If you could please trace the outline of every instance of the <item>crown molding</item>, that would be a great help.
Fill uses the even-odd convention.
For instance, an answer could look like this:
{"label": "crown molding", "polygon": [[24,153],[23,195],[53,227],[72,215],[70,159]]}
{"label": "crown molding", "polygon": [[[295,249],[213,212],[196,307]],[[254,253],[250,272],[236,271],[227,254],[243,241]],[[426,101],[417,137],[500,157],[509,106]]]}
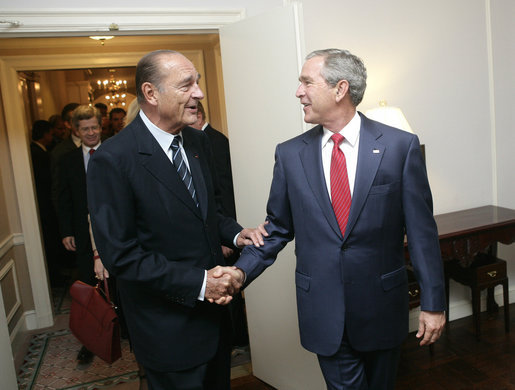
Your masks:
{"label": "crown molding", "polygon": [[4,9],[0,9],[0,37],[19,37],[41,35],[49,36],[72,35],[78,36],[95,34],[102,35],[146,34],[154,34],[158,31],[169,31],[189,33],[194,31],[201,32],[209,32],[218,31],[220,27],[243,19],[245,15],[245,9],[210,9],[136,8],[115,8],[93,9],[89,8],[63,9]]}

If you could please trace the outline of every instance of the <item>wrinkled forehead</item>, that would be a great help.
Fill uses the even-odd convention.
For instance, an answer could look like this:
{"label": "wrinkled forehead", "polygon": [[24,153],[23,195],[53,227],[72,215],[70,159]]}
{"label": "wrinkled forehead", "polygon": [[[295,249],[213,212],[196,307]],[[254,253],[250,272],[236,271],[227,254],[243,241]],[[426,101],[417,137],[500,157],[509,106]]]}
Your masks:
{"label": "wrinkled forehead", "polygon": [[161,59],[162,69],[167,73],[190,74],[196,77],[198,73],[195,67],[192,62],[183,55],[179,53],[171,53],[166,55]]}

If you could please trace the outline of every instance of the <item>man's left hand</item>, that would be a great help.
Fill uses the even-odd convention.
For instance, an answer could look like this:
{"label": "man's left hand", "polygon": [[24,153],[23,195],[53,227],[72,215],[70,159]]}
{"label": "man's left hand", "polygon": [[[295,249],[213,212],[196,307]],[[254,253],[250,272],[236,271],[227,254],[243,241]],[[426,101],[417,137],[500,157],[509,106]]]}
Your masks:
{"label": "man's left hand", "polygon": [[444,312],[439,312],[421,311],[419,318],[419,328],[416,337],[422,339],[420,343],[421,346],[425,345],[429,345],[433,343],[439,339],[443,330],[446,321]]}
{"label": "man's left hand", "polygon": [[241,248],[247,245],[253,245],[257,247],[264,245],[263,235],[267,238],[268,234],[264,226],[268,223],[266,222],[261,224],[256,228],[245,228],[240,232],[236,242],[237,246]]}

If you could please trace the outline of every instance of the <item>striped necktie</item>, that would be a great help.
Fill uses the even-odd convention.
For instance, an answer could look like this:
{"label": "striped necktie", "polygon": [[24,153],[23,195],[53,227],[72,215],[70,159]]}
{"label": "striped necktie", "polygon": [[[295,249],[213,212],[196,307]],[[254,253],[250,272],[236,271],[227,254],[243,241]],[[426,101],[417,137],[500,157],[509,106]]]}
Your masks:
{"label": "striped necktie", "polygon": [[192,177],[184,160],[181,153],[180,144],[182,140],[181,135],[176,135],[178,136],[174,136],[171,146],[173,158],[173,163],[180,177],[184,183],[191,195],[197,207],[199,206],[197,198],[195,189],[193,183]]}

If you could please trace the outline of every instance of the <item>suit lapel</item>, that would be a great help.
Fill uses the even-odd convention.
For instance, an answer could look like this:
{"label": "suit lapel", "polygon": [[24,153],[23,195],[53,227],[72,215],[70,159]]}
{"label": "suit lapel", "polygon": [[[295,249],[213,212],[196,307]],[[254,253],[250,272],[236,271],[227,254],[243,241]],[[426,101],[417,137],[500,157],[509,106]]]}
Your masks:
{"label": "suit lapel", "polygon": [[199,209],[195,204],[191,196],[168,157],[163,151],[157,141],[156,141],[139,116],[135,119],[136,125],[133,129],[138,145],[138,151],[141,163],[145,169],[168,190],[186,206],[192,210],[196,214],[201,217]]}
{"label": "suit lapel", "polygon": [[371,122],[361,114],[361,124],[359,146],[357,168],[351,206],[350,211],[349,218],[344,238],[346,239],[352,230],[360,214],[366,200],[376,174],[385,151],[385,146],[377,140],[383,135],[379,130],[372,126]]}
{"label": "suit lapel", "polygon": [[321,139],[323,132],[322,126],[319,125],[307,133],[304,139],[306,145],[300,152],[300,159],[309,185],[324,215],[332,229],[341,237],[341,232],[337,222],[327,189],[323,170],[321,154]]}

